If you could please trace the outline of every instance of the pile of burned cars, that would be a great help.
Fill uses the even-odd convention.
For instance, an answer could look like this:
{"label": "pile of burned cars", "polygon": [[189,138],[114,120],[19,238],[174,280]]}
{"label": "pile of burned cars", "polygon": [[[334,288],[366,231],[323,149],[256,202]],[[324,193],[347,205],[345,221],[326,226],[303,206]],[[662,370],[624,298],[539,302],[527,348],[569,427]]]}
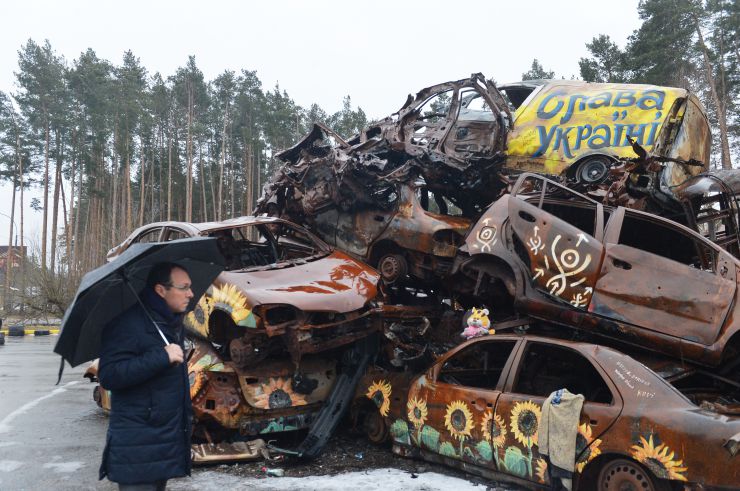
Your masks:
{"label": "pile of burned cars", "polygon": [[282,164],[266,185],[257,207],[258,216],[204,224],[169,222],[141,227],[110,255],[114,257],[135,241],[163,241],[192,236],[216,236],[229,265],[187,318],[191,346],[188,357],[197,442],[234,442],[281,431],[308,429],[308,436],[292,454],[311,457],[318,453],[344,414],[375,443],[391,443],[395,453],[458,467],[464,471],[537,489],[554,485],[552,468],[540,449],[541,415],[546,398],[562,388],[584,397],[572,460],[574,489],[732,489],[740,485],[740,304],[739,178],[731,171],[709,172],[710,132],[706,114],[695,96],[684,90],[654,86],[540,80],[498,85],[479,74],[429,87],[408,98],[399,111],[346,139],[319,123],[297,145],[276,155]]}
{"label": "pile of burned cars", "polygon": [[[708,172],[710,133],[706,114],[695,96],[684,90],[647,85],[593,84],[570,81],[534,81],[496,86],[478,73],[470,78],[430,87],[409,98],[399,111],[346,140],[318,123],[300,143],[278,155],[284,164],[265,187],[258,210],[302,224],[332,245],[380,270],[385,303],[402,308],[437,306],[446,312],[399,344],[399,323],[384,322],[384,341],[410,356],[377,357],[357,387],[353,415],[372,441],[392,440],[395,452],[458,466],[470,472],[513,480],[527,487],[550,486],[547,461],[538,455],[538,426],[543,401],[552,391],[565,388],[586,398],[577,437],[574,483],[580,489],[662,489],[682,486],[732,488],[740,484],[738,456],[740,401],[740,335],[736,318],[738,271],[738,207],[734,172]],[[494,334],[460,347],[463,311],[484,306]]]}

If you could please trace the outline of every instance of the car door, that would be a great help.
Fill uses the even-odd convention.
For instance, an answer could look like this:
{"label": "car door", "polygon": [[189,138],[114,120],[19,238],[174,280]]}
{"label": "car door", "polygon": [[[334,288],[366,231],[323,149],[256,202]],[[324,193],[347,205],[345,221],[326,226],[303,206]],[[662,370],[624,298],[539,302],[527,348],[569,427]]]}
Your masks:
{"label": "car door", "polygon": [[623,402],[617,390],[598,364],[593,363],[580,345],[542,340],[527,340],[516,355],[507,380],[495,408],[494,419],[505,427],[505,431],[500,441],[500,470],[513,476],[542,484],[548,484],[546,459],[539,453],[539,440],[542,406],[551,393],[560,389],[568,389],[571,393],[584,395],[584,401],[580,415],[578,428],[573,428],[576,440],[576,451],[573,457],[575,470],[580,473],[588,462],[599,454],[600,437],[614,422],[621,412]]}
{"label": "car door", "polygon": [[534,287],[549,297],[565,302],[579,309],[586,309],[590,303],[595,283],[600,269],[604,248],[600,240],[603,225],[603,206],[594,204],[577,205],[564,202],[546,202],[541,199],[530,203],[518,195],[509,199],[509,223],[516,251],[528,267],[531,281]]}
{"label": "car door", "polygon": [[495,422],[493,413],[511,362],[518,340],[485,337],[466,344],[442,358],[430,371],[412,383],[407,402],[409,429],[412,444],[426,451],[496,470],[499,463],[499,456],[495,449],[501,429]]}
{"label": "car door", "polygon": [[652,331],[706,345],[715,342],[734,298],[736,286],[736,269],[727,254],[696,233],[671,221],[620,207],[610,219],[605,237],[605,257],[596,286],[590,310],[595,314]]}

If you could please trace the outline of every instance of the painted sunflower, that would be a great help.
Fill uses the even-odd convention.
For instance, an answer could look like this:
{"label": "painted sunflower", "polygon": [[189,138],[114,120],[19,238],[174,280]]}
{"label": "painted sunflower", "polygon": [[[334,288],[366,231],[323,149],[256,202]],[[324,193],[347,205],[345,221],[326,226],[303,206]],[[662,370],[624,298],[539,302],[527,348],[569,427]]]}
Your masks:
{"label": "painted sunflower", "polygon": [[498,415],[493,416],[493,412],[489,411],[485,413],[485,414],[481,423],[481,431],[486,441],[490,441],[494,448],[502,448],[505,443],[507,432],[503,419]]}
{"label": "painted sunflower", "polygon": [[192,312],[188,313],[184,320],[186,326],[204,337],[208,337],[208,323],[210,315],[213,309],[212,300],[208,294],[204,294],[198,302]]}
{"label": "painted sunflower", "polygon": [[687,477],[683,474],[689,469],[684,465],[682,460],[674,459],[675,453],[668,448],[664,443],[657,444],[653,437],[655,435],[651,434],[647,440],[642,436],[640,436],[640,443],[631,446],[631,452],[633,457],[647,467],[658,477],[663,479],[687,481]]}
{"label": "painted sunflower", "polygon": [[296,393],[292,389],[292,381],[288,378],[285,379],[279,378],[271,378],[267,384],[261,384],[262,393],[256,397],[255,406],[262,409],[271,409],[286,408],[294,406],[306,405],[307,403],[304,396]]}
{"label": "painted sunflower", "polygon": [[544,459],[538,458],[536,461],[535,475],[540,483],[546,484],[548,480],[547,470],[548,466],[546,461]]}
{"label": "painted sunflower", "polygon": [[390,383],[384,380],[374,381],[369,387],[366,393],[366,397],[373,401],[379,409],[381,416],[385,417],[388,415],[390,407],[390,400],[392,389]]}
{"label": "painted sunflower", "polygon": [[465,403],[460,400],[456,400],[447,405],[445,417],[445,425],[447,429],[453,437],[462,440],[470,436],[474,425],[472,414]]}
{"label": "painted sunflower", "polygon": [[207,377],[205,373],[201,370],[191,371],[189,374],[190,396],[193,400],[202,390],[204,388],[207,381]]}
{"label": "painted sunflower", "polygon": [[581,474],[586,464],[597,456],[601,454],[599,447],[602,441],[599,439],[593,439],[592,430],[591,426],[587,422],[578,426],[578,433],[576,437],[576,454],[577,458],[576,465],[576,471]]}
{"label": "painted sunflower", "polygon": [[538,428],[541,415],[541,408],[536,404],[531,401],[522,401],[515,404],[512,410],[510,424],[512,433],[517,441],[529,448],[538,443]]}
{"label": "painted sunflower", "polygon": [[418,428],[424,425],[428,415],[427,405],[425,400],[414,397],[407,402],[407,415],[409,420],[414,426]]}
{"label": "painted sunflower", "polygon": [[247,306],[247,302],[246,298],[237,286],[230,284],[224,284],[221,288],[214,286],[212,295],[213,309],[217,308],[229,313],[235,323],[240,326],[249,327],[256,327],[256,323],[251,311]]}

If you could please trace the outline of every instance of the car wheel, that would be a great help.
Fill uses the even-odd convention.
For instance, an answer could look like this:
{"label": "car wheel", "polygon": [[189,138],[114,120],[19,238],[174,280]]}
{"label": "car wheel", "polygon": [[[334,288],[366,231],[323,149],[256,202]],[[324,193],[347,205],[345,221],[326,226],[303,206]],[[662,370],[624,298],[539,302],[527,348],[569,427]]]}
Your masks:
{"label": "car wheel", "polygon": [[364,419],[364,428],[367,436],[370,441],[376,444],[381,444],[387,440],[389,433],[388,427],[385,420],[375,408],[374,408],[368,412]]}
{"label": "car wheel", "polygon": [[407,275],[408,269],[407,262],[403,256],[398,254],[389,254],[382,257],[381,258],[378,263],[378,267],[383,279],[387,284],[391,284]]}
{"label": "car wheel", "polygon": [[646,469],[636,462],[624,459],[617,459],[606,463],[601,469],[598,479],[598,484],[597,489],[600,491],[662,491],[667,489],[664,482],[658,480]]}
{"label": "car wheel", "polygon": [[576,179],[581,183],[589,185],[601,183],[607,178],[611,164],[611,162],[607,157],[601,156],[589,158],[579,164],[576,174]]}

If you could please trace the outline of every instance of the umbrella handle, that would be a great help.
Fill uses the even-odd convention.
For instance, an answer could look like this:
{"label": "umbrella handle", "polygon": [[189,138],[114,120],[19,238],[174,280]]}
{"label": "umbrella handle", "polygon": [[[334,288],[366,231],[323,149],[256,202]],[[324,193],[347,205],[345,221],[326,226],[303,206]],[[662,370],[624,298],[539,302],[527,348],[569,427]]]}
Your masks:
{"label": "umbrella handle", "polygon": [[147,316],[154,326],[157,331],[160,335],[166,346],[171,344],[151,316],[148,310],[143,303],[137,293],[129,282],[127,278],[123,274],[123,282],[126,284],[133,294],[135,298]]}

